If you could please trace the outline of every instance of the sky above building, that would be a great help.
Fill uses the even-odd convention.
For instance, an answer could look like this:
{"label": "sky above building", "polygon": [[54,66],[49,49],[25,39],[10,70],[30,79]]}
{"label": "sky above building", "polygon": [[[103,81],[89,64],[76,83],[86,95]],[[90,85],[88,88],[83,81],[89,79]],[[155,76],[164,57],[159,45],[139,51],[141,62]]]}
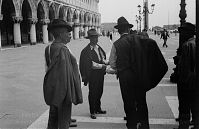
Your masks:
{"label": "sky above building", "polygon": [[[136,20],[136,15],[138,15],[138,7],[136,6],[141,5],[143,8],[143,0],[100,0],[99,3],[99,11],[101,14],[101,23],[108,22],[117,22],[117,20],[120,16],[124,16],[128,21],[134,25],[134,29],[136,29],[137,24],[135,20]],[[154,13],[149,15],[149,27],[158,26],[168,25],[175,24],[180,24],[179,11],[180,13],[180,4],[181,0],[148,0],[149,10],[151,9],[150,5],[155,3]],[[186,0],[186,7],[187,17],[185,21],[190,22],[195,24],[195,16],[196,12],[195,3],[196,0]]]}

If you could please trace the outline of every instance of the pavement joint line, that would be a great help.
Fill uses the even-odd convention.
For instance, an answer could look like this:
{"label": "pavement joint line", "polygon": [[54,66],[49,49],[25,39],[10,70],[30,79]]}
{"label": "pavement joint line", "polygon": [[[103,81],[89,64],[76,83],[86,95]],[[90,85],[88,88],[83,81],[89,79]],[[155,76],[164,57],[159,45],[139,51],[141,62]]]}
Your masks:
{"label": "pavement joint line", "polygon": [[178,107],[179,106],[178,97],[176,96],[165,96],[166,99],[173,114],[175,118],[178,118],[179,114]]}
{"label": "pavement joint line", "polygon": [[[122,117],[97,117],[97,119],[92,119],[88,116],[72,116],[72,118],[77,120],[77,122],[84,123],[108,123],[106,124],[110,123],[121,124],[126,123],[126,121],[122,119],[124,118]],[[49,113],[49,109],[47,110],[35,121],[26,129],[46,129],[47,127],[48,117]],[[149,121],[150,124],[153,125],[178,125],[178,123],[174,120],[176,119],[171,119],[155,118],[150,118]]]}
{"label": "pavement joint line", "polygon": [[1,48],[0,51],[10,50],[14,49],[25,48],[29,46],[22,46],[20,47],[8,48]]}

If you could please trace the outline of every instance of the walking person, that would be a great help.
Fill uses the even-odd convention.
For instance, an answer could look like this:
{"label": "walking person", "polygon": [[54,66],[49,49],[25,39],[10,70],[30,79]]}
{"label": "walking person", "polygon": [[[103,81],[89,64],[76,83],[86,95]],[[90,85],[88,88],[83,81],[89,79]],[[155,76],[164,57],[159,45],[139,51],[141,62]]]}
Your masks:
{"label": "walking person", "polygon": [[104,75],[106,74],[105,69],[106,71],[106,65],[107,63],[106,58],[106,54],[102,48],[98,45],[98,39],[99,35],[95,29],[90,29],[88,32],[88,37],[85,37],[90,40],[90,43],[81,51],[79,67],[80,67],[80,71],[82,78],[82,83],[83,81],[85,86],[86,85],[88,84],[89,91],[88,96],[90,112],[90,116],[92,119],[96,119],[96,114],[106,114],[106,111],[101,109],[101,98],[103,93],[104,81]]}
{"label": "walking person", "polygon": [[194,129],[199,129],[199,118],[198,120],[199,115],[196,101],[198,94],[197,95],[196,78],[196,71],[195,73],[196,65],[196,60],[195,56],[196,52],[196,39],[194,38],[195,32],[195,25],[192,24],[188,22],[186,22],[180,27],[179,28],[179,32],[183,39],[182,39],[184,43],[182,44],[181,53],[178,64],[178,74],[179,76],[177,84],[178,84],[178,89],[179,109],[179,125],[178,129],[189,129],[190,121],[192,115],[192,120],[194,125]]}
{"label": "walking person", "polygon": [[54,38],[54,41],[49,45],[45,48],[46,73],[44,78],[43,87],[44,97],[46,104],[50,106],[49,114],[48,125],[47,129],[68,129],[70,125],[71,121],[71,113],[72,103],[76,105],[82,103],[83,101],[82,93],[81,88],[81,83],[80,76],[77,63],[75,57],[71,54],[69,50],[66,46],[66,44],[70,42],[71,36],[70,32],[72,31],[72,27],[69,25],[63,20],[58,19],[54,19],[50,25],[49,23],[48,29],[52,34]]}
{"label": "walking person", "polygon": [[163,39],[164,40],[163,47],[165,46],[167,49],[168,45],[166,44],[167,42],[167,40],[169,36],[168,32],[165,28],[161,34],[160,40],[161,39]]}
{"label": "walking person", "polygon": [[126,116],[127,121],[126,125],[128,129],[137,129],[137,125],[139,125],[139,129],[149,129],[149,121],[147,104],[146,99],[146,92],[155,87],[163,77],[167,71],[168,67],[165,60],[158,47],[155,41],[151,39],[135,34],[129,34],[130,29],[134,26],[128,22],[124,17],[120,17],[117,22],[117,25],[114,27],[119,30],[120,38],[114,42],[111,51],[109,60],[110,66],[110,70],[107,66],[106,72],[111,74],[116,73],[119,80],[122,97],[124,105],[124,109]]}

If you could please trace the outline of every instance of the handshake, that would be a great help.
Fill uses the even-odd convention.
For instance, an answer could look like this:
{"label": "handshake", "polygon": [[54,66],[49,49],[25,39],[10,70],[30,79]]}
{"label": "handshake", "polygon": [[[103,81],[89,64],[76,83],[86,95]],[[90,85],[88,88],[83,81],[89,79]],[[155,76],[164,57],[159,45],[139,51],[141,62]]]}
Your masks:
{"label": "handshake", "polygon": [[106,71],[106,73],[111,74],[116,74],[118,72],[112,68],[110,67],[112,66],[103,64],[102,67],[102,69]]}

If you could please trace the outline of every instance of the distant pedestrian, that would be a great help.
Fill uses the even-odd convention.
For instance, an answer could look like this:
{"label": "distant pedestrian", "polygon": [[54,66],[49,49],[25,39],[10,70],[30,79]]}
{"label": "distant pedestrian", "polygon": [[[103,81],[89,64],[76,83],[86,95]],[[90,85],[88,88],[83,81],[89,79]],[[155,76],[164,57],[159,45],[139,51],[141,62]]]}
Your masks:
{"label": "distant pedestrian", "polygon": [[199,129],[199,114],[198,103],[195,101],[198,99],[198,95],[196,83],[196,56],[195,58],[196,52],[196,39],[194,38],[195,32],[195,25],[192,24],[188,22],[186,22],[180,27],[179,28],[179,32],[182,37],[183,42],[181,50],[181,54],[179,58],[178,67],[178,74],[179,76],[177,84],[178,88],[179,109],[179,125],[178,129],[189,129],[190,121],[192,115],[192,121],[194,125],[194,129]]}
{"label": "distant pedestrian", "polygon": [[109,61],[110,65],[110,69],[107,68],[106,72],[111,74],[116,73],[119,80],[124,107],[124,110],[126,114],[126,118],[127,122],[126,125],[128,129],[137,129],[137,125],[139,125],[139,129],[149,129],[149,120],[147,104],[146,99],[146,92],[155,87],[163,77],[167,71],[168,67],[165,60],[158,47],[155,41],[149,38],[142,37],[136,34],[129,34],[130,30],[134,25],[128,23],[128,22],[124,17],[120,17],[117,22],[117,25],[114,27],[119,30],[120,38],[115,42],[113,44],[110,55]]}
{"label": "distant pedestrian", "polygon": [[161,39],[163,39],[164,40],[163,47],[166,46],[164,47],[168,47],[167,43],[166,45],[167,41],[167,40],[169,36],[168,31],[165,29],[164,29],[161,34],[160,40]]}
{"label": "distant pedestrian", "polygon": [[113,35],[111,31],[109,36],[111,41],[112,41],[113,37]]}
{"label": "distant pedestrian", "polygon": [[71,113],[72,103],[76,105],[82,103],[83,101],[82,93],[81,88],[81,83],[78,66],[75,57],[71,54],[69,50],[66,46],[66,44],[70,42],[71,36],[72,27],[69,25],[63,20],[58,19],[54,19],[51,24],[49,24],[48,30],[53,34],[54,40],[52,44],[48,45],[45,49],[46,72],[44,79],[43,86],[44,97],[46,104],[50,106],[49,114],[48,125],[47,129],[68,129],[70,125],[71,121]]}
{"label": "distant pedestrian", "polygon": [[107,63],[106,58],[106,54],[102,48],[98,45],[98,39],[99,35],[95,29],[91,29],[88,31],[88,35],[86,38],[90,40],[90,43],[81,51],[79,67],[80,67],[80,71],[82,78],[82,82],[84,82],[85,87],[88,83],[88,86],[89,90],[88,97],[90,112],[90,116],[92,119],[96,119],[96,114],[106,114],[106,111],[101,109],[101,98],[103,93],[104,81],[104,75],[106,74],[105,69],[106,71],[106,65]]}

